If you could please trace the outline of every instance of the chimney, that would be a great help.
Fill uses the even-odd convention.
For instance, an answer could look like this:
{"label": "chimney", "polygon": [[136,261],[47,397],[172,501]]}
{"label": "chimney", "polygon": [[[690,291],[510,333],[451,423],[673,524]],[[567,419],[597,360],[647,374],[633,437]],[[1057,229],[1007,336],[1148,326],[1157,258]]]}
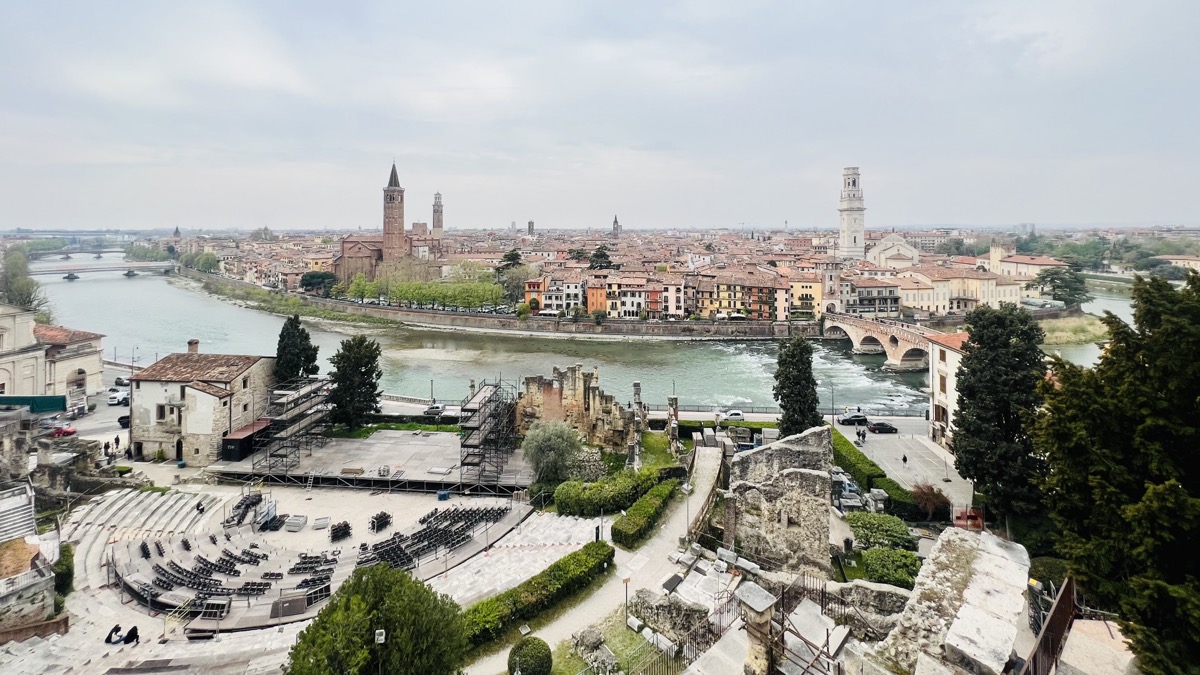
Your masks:
{"label": "chimney", "polygon": [[199,343],[198,339],[193,338],[188,340],[187,344],[188,348],[188,353],[198,353]]}

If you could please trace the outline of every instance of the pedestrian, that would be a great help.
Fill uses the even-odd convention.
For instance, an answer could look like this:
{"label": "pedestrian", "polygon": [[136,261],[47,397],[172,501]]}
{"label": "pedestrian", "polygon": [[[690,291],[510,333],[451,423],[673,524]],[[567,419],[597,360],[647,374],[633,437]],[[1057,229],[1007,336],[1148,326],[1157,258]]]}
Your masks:
{"label": "pedestrian", "polygon": [[114,644],[122,642],[123,637],[120,632],[121,628],[119,624],[116,624],[109,632],[105,639],[105,643]]}
{"label": "pedestrian", "polygon": [[124,643],[127,644],[133,643],[136,644],[140,644],[140,638],[138,632],[138,628],[135,626],[133,626],[124,637]]}
{"label": "pedestrian", "polygon": [[111,445],[110,443],[106,441],[103,447],[105,456],[109,456],[110,454]]}
{"label": "pedestrian", "polygon": [[859,413],[861,413],[861,406],[857,406],[856,411]]}
{"label": "pedestrian", "polygon": [[902,463],[907,464],[907,458],[906,454],[904,455],[902,455]]}
{"label": "pedestrian", "polygon": [[131,449],[127,446],[126,450],[125,451],[125,456],[127,460],[132,460],[132,457],[133,458]]}
{"label": "pedestrian", "polygon": [[119,450],[120,446],[120,437],[119,435],[114,437],[113,445],[114,449],[115,449]]}

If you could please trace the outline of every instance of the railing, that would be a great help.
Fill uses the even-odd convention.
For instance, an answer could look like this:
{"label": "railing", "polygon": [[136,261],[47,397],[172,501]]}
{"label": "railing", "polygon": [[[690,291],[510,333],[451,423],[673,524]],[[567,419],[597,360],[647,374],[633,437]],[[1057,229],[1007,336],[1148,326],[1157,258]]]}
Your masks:
{"label": "railing", "polygon": [[424,405],[428,406],[433,404],[433,399],[385,393],[379,397],[383,400],[395,402],[415,404]]}
{"label": "railing", "polygon": [[661,650],[658,646],[648,642],[626,660],[635,664],[625,671],[631,675],[676,675],[707,651],[733,627],[740,616],[740,603],[729,590],[718,595],[715,609],[710,612],[706,621],[680,640],[673,653]]}
{"label": "railing", "polygon": [[40,567],[34,567],[20,574],[4,579],[2,588],[0,588],[0,593],[7,594],[13,593],[47,578],[47,576]]}
{"label": "railing", "polygon": [[1046,617],[1037,637],[1034,647],[1018,675],[1049,675],[1054,669],[1076,614],[1075,585],[1073,578],[1067,577]]}

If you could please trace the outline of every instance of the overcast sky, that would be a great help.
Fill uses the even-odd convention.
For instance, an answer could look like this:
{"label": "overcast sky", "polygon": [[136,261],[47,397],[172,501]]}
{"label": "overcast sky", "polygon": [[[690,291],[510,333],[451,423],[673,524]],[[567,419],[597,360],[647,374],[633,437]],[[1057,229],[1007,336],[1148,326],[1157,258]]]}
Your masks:
{"label": "overcast sky", "polygon": [[508,2],[80,2],[7,2],[0,5],[0,228],[379,228],[383,192],[393,158],[406,191],[407,221],[429,220],[434,191],[443,193],[447,228],[498,227],[535,220],[539,227],[608,228],[615,213],[626,228],[834,226],[842,167],[861,166],[869,229],[918,224],[1197,224],[1199,2],[1142,0],[866,1]]}

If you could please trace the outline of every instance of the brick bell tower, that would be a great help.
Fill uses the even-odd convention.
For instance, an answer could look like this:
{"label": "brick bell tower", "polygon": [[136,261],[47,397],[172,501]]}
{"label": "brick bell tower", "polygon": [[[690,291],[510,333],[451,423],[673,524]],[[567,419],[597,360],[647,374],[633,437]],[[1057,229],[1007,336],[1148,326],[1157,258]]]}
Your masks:
{"label": "brick bell tower", "polygon": [[404,197],[404,189],[399,184],[397,166],[393,163],[388,184],[384,189],[383,248],[383,261],[388,262],[397,261],[406,255],[405,236]]}

